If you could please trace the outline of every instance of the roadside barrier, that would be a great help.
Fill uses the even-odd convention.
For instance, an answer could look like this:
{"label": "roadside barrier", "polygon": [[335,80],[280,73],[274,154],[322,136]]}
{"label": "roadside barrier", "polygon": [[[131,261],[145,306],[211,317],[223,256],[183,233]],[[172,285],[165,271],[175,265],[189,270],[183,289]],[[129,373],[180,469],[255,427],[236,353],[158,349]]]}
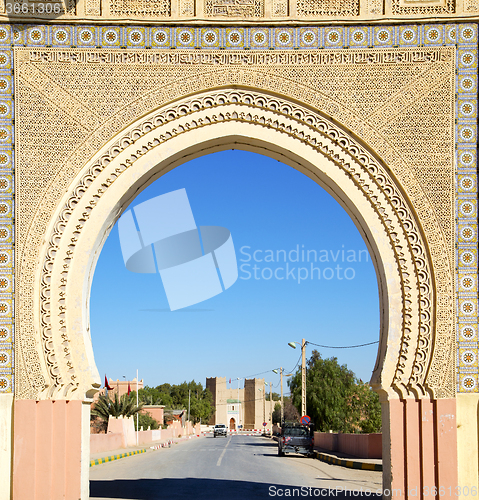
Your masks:
{"label": "roadside barrier", "polygon": [[173,440],[169,440],[165,442],[154,446],[151,446],[150,449],[156,449],[165,448],[167,447],[170,448],[174,441]]}

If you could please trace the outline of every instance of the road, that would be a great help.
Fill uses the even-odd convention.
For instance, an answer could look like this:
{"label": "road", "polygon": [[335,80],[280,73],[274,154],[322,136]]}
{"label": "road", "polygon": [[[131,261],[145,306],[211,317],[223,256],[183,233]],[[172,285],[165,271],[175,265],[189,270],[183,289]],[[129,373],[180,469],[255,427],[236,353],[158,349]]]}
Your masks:
{"label": "road", "polygon": [[185,441],[170,447],[96,466],[90,469],[90,498],[96,500],[116,499],[129,500],[183,499],[232,500],[262,499],[280,497],[353,498],[352,493],[344,494],[340,490],[376,492],[381,486],[381,472],[349,469],[327,464],[318,460],[297,455],[277,456],[277,445],[273,440],[259,436],[232,435],[225,438],[214,438],[210,436]]}

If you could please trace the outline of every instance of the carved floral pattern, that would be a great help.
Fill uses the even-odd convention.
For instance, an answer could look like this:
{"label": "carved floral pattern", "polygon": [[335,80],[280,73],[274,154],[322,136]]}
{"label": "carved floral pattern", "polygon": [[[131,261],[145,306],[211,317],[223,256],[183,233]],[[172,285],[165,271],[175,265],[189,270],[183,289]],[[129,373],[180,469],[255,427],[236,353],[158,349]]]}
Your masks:
{"label": "carved floral pattern", "polygon": [[[454,344],[450,338],[452,331],[450,313],[454,310],[448,282],[449,276],[444,282],[442,271],[435,270],[435,278],[440,280],[443,285],[438,296],[442,302],[436,312],[437,323],[436,330],[433,334],[438,348],[435,352],[438,356],[439,361],[432,368],[427,378],[427,384],[431,378],[433,387],[439,387],[437,394],[443,396],[451,393],[449,387],[444,392],[440,387],[448,387],[448,380],[454,377]],[[24,330],[22,336],[18,338],[18,349],[21,354],[16,361],[17,370],[27,378],[21,377],[16,382],[16,391],[19,396],[35,397],[51,383],[44,378],[36,346],[32,339],[36,338],[37,332],[28,325]],[[475,25],[453,25],[447,26],[437,25],[409,27],[413,33],[413,40],[424,40],[425,44],[432,43],[437,44],[458,42],[471,44],[477,37]],[[472,301],[461,301],[461,307],[467,313],[459,321],[458,337],[461,342],[471,343],[476,335],[477,327],[477,311],[472,316],[465,310],[476,309],[476,303]],[[49,368],[49,377],[54,375],[63,386],[55,386],[55,391],[60,387],[66,388],[72,379],[73,372],[66,371],[59,361],[63,360],[63,346],[59,350],[57,341],[56,352],[52,342],[44,352],[49,356],[50,367],[57,363],[59,372],[52,375]],[[294,37],[295,42],[302,48],[321,45],[327,42],[324,33],[324,28],[312,27],[310,28],[297,28]],[[459,245],[471,245],[474,249],[477,235],[475,218],[464,220],[464,214],[458,209],[459,222],[458,239]],[[77,40],[78,45],[84,44],[101,45],[102,36],[95,35],[95,27],[76,26],[78,27],[65,27],[72,41]],[[471,71],[466,68],[459,71],[458,86],[459,98],[463,92],[468,101],[476,91],[477,79],[475,71]],[[162,28],[148,27],[147,30],[152,30],[145,39],[154,44],[163,45],[175,44],[174,35],[176,28]],[[245,45],[250,44],[249,33],[241,28],[229,29],[222,28],[221,40],[225,43]],[[466,149],[459,147],[457,157],[459,168],[465,169],[470,168],[472,173],[475,168],[475,159],[476,151],[474,145],[469,145]],[[372,33],[366,32],[365,40],[353,40],[347,33],[354,29],[346,27],[340,29],[344,34],[344,41],[345,45],[350,40],[358,44],[372,45],[380,43]],[[13,225],[8,221],[1,220],[0,241],[12,245]],[[477,116],[473,97],[473,107],[466,102],[459,110],[465,118],[475,120]],[[402,387],[407,387],[410,383],[404,371],[404,363],[399,363],[396,383]],[[15,28],[12,35],[14,43],[23,44],[31,43],[26,38],[28,34],[27,30],[21,31]],[[95,122],[92,116],[88,117],[88,110],[83,110],[80,103],[80,109],[83,114],[80,119],[85,129],[90,128]],[[12,87],[10,73],[10,68],[2,73],[7,84],[0,92],[11,93]],[[470,392],[477,389],[477,385],[467,387],[461,382],[466,375],[461,375],[458,379],[458,386],[460,391]],[[24,324],[23,319],[29,316],[29,311],[20,311],[17,320],[17,324],[34,325],[29,318]],[[0,45],[3,40],[7,40],[7,54],[9,54],[8,30],[0,28]],[[0,165],[11,165],[10,156],[0,151]],[[39,38],[44,39],[44,43],[65,44],[64,40],[53,37],[47,41],[41,33]],[[436,249],[443,243],[434,237],[429,243],[433,243],[435,255],[432,262],[436,262],[437,253]],[[412,43],[409,35],[402,41],[397,33],[393,38],[398,43]],[[239,32],[241,40],[229,39],[228,35],[230,31]],[[332,117],[338,111],[331,106],[323,108]],[[472,267],[467,263],[472,273],[476,272],[477,259],[473,250],[474,259]],[[8,311],[12,310],[8,302],[4,305],[6,312],[6,321],[11,321]],[[7,127],[5,131],[6,145],[12,138],[12,134]],[[271,29],[270,44],[276,43],[276,36],[272,34],[280,31]],[[462,200],[459,206],[465,201],[464,209],[467,214],[471,214],[467,200]],[[424,366],[428,363],[421,359],[422,355],[418,350],[418,364]],[[411,347],[405,344],[402,349],[407,355],[411,355]],[[80,34],[87,31],[90,37],[88,41],[83,39]],[[48,332],[45,342],[53,339],[52,332]],[[95,143],[99,148],[104,142],[94,138]],[[22,273],[22,265],[17,261],[17,272]],[[34,283],[30,280],[24,284],[33,288]],[[162,38],[157,40],[153,35],[160,32]],[[474,363],[474,373],[477,373],[477,359]],[[44,26],[38,25],[41,31],[47,32]],[[447,269],[447,265],[441,263],[441,269]],[[110,126],[111,133],[116,133],[114,127]],[[470,375],[470,379],[476,379],[477,375]],[[476,187],[470,195],[475,196]],[[475,50],[474,45],[469,45],[471,50]],[[443,366],[448,366],[449,370],[443,370]],[[74,384],[68,390],[70,395]],[[196,40],[200,41],[200,37],[195,35]],[[428,240],[431,232],[427,230]],[[135,118],[134,114],[130,114],[131,119]],[[426,219],[422,214],[422,223]],[[412,340],[406,338],[406,344]],[[466,59],[464,64],[470,64]],[[388,163],[391,158],[385,158]],[[462,310],[457,310],[460,316]],[[410,379],[414,383],[414,376]],[[371,141],[369,136],[366,142]],[[475,281],[477,276],[473,274]],[[473,215],[475,209],[473,204]],[[419,36],[419,32],[424,33]]]}
{"label": "carved floral pattern", "polygon": [[[350,137],[318,114],[283,100],[252,92],[233,91],[211,93],[206,97],[183,101],[175,106],[163,109],[147,120],[140,123],[131,131],[117,140],[83,175],[71,192],[68,201],[60,213],[51,233],[41,280],[42,335],[46,351],[51,340],[49,314],[58,315],[61,326],[67,313],[63,299],[54,304],[49,302],[51,269],[63,267],[60,298],[65,291],[68,281],[68,271],[75,252],[75,243],[88,222],[91,213],[103,194],[115,180],[145,154],[174,137],[217,123],[232,121],[244,121],[289,135],[306,144],[327,157],[346,173],[350,179],[368,200],[377,213],[395,251],[397,268],[402,286],[403,310],[403,338],[394,383],[396,390],[404,396],[410,391],[420,396],[429,394],[450,395],[454,390],[450,380],[434,379],[432,384],[425,378],[431,357],[434,302],[431,270],[425,245],[411,209],[385,167]],[[53,350],[48,361],[55,385],[61,386],[66,397],[76,386],[74,367],[70,366],[67,381],[59,374]],[[118,166],[113,159],[134,144],[140,138],[160,126],[162,133],[128,158]],[[83,202],[82,197],[90,199],[80,219],[73,220],[72,215],[76,206]],[[89,187],[99,175],[106,179],[101,190],[90,193]],[[69,339],[66,328],[62,326],[63,345],[67,352]],[[210,110],[207,119],[197,119],[194,114],[200,110]],[[68,252],[60,252],[62,238],[69,238]],[[414,332],[413,317],[415,310],[421,319]],[[265,111],[272,112],[277,116],[276,120],[262,116]],[[179,117],[191,117],[181,125],[174,123]],[[419,292],[417,304],[413,304],[414,289]],[[411,373],[405,370],[407,363],[413,359]],[[286,119],[297,122],[297,127],[288,126]],[[338,156],[336,148],[340,150],[343,156]]]}

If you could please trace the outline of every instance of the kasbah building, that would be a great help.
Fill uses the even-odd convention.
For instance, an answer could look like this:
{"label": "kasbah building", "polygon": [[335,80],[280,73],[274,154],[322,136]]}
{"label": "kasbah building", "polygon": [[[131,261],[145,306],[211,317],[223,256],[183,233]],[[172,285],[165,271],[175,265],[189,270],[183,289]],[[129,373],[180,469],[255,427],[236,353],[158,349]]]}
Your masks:
{"label": "kasbah building", "polygon": [[[213,397],[213,404],[216,411],[209,422],[210,425],[221,424],[225,424],[229,430],[245,430],[262,431],[265,429],[272,431],[272,412],[277,401],[270,401],[269,394],[264,379],[244,379],[244,388],[227,387],[226,377],[214,377],[206,379],[206,388],[209,389]],[[266,426],[262,425],[266,422]]]}
{"label": "kasbah building", "polygon": [[400,489],[408,499],[408,488],[419,485],[453,496],[478,488],[478,419],[479,409],[477,227],[477,55],[479,0],[160,0],[54,0],[18,2],[0,0],[0,425],[0,500],[88,499],[90,403],[102,383],[95,361],[89,326],[90,287],[97,256],[112,226],[138,192],[152,180],[191,158],[227,149],[242,149],[263,154],[296,168],[327,190],[349,213],[364,238],[376,270],[381,314],[379,352],[370,382],[382,400],[383,489]]}

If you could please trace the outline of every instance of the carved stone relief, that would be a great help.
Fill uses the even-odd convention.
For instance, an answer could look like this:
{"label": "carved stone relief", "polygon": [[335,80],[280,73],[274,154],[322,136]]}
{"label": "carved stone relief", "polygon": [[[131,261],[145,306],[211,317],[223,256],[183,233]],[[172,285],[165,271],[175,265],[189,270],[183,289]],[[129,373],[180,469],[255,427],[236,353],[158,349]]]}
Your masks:
{"label": "carved stone relief", "polygon": [[215,17],[219,16],[247,18],[264,17],[264,0],[205,0],[204,9],[205,15],[209,17]]}
{"label": "carved stone relief", "polygon": [[130,0],[109,0],[109,8],[110,14],[114,17],[141,18],[142,20],[146,18],[163,18],[171,16],[171,0],[136,0],[133,2]]}
{"label": "carved stone relief", "polygon": [[297,10],[298,16],[305,17],[318,17],[322,16],[329,17],[338,16],[353,17],[359,15],[359,0],[297,0]]}
{"label": "carved stone relief", "polygon": [[396,15],[414,15],[437,14],[455,13],[455,0],[392,0],[392,13]]}
{"label": "carved stone relief", "polygon": [[[454,48],[437,49],[276,52],[237,53],[226,51],[219,52],[67,50],[16,50],[16,104],[22,111],[17,122],[17,190],[18,194],[17,249],[18,295],[23,306],[18,312],[20,346],[17,366],[24,366],[23,374],[17,382],[17,397],[82,397],[87,389],[81,382],[68,328],[67,291],[75,246],[95,206],[109,186],[141,156],[180,134],[194,134],[194,130],[221,121],[247,123],[291,136],[329,158],[368,199],[395,251],[398,277],[402,290],[402,335],[391,385],[403,396],[409,393],[447,398],[454,394],[454,372],[444,372],[443,365],[454,366],[454,310],[453,151],[441,143],[453,144]],[[157,129],[143,148],[119,165],[114,158]],[[259,92],[207,92],[209,88],[235,85],[263,90]],[[313,108],[335,119],[376,152],[369,151]],[[104,146],[128,124],[151,114],[109,146]],[[43,360],[35,343],[36,331],[41,332]],[[202,99],[188,99],[183,96],[203,91]],[[412,127],[411,136],[397,137],[399,132]],[[428,132],[429,120],[436,124],[435,135]],[[33,287],[38,272],[41,276],[40,290]],[[433,179],[424,172],[428,166],[437,174]],[[39,256],[41,241],[48,234],[46,245]],[[434,87],[434,100],[426,89]],[[51,289],[51,282],[59,283],[59,289]],[[175,106],[167,103],[182,98]],[[433,180],[438,190],[429,189]],[[36,313],[34,303],[41,304]],[[385,161],[386,167],[374,155]]]}

